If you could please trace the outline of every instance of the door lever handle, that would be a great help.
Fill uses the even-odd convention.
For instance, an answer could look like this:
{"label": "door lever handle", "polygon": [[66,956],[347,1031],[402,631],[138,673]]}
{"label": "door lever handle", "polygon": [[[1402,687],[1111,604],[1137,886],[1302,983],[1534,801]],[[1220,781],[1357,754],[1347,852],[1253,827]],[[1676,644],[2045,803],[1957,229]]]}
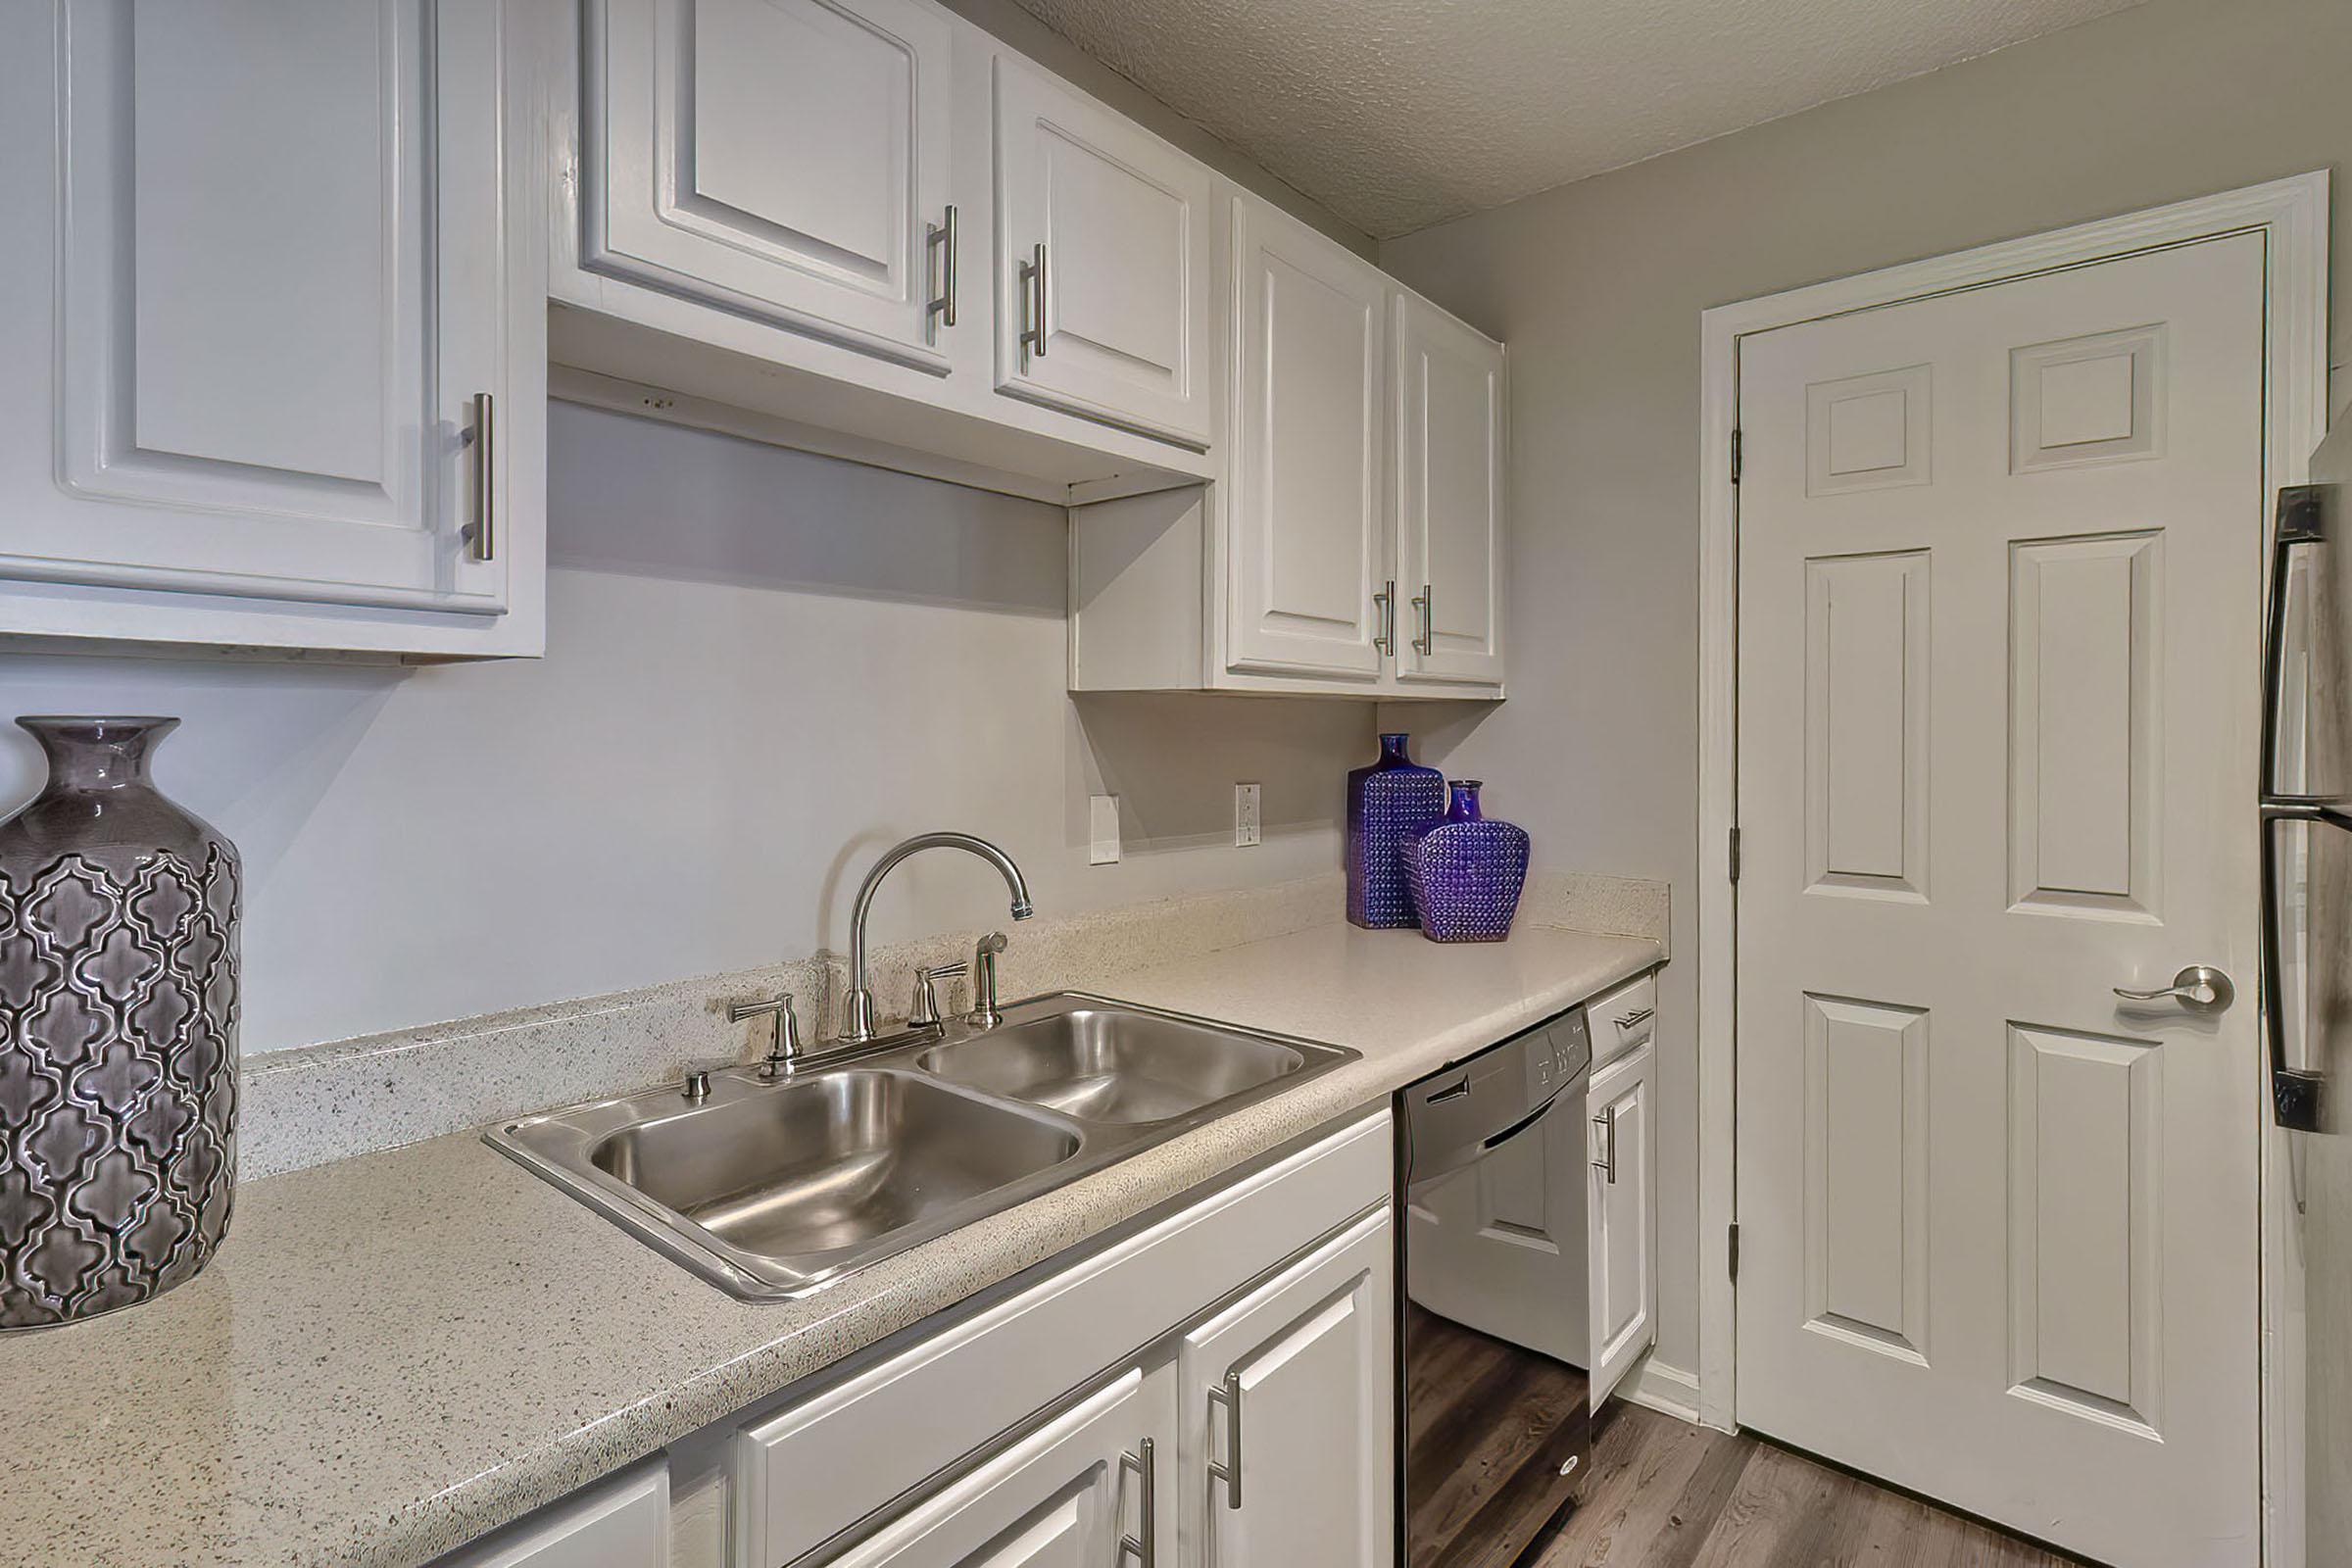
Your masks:
{"label": "door lever handle", "polygon": [[2175,1000],[2190,1010],[2203,1013],[2218,1013],[2229,1007],[2234,999],[2234,986],[2227,972],[2209,965],[2197,964],[2181,968],[2169,986],[2143,990],[2117,987],[2112,989],[2118,998],[2137,1002]]}

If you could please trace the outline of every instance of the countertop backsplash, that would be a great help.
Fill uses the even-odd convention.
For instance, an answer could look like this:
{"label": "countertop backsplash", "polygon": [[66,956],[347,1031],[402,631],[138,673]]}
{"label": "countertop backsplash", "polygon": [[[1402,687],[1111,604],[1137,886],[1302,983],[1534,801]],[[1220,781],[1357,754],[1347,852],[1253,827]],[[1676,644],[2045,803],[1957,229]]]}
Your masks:
{"label": "countertop backsplash", "polygon": [[[259,1054],[242,1064],[239,1180],[258,1179],[589,1099],[628,1093],[681,1074],[689,1064],[757,1060],[769,1049],[771,1021],[728,1022],[730,1004],[794,994],[806,1042],[831,1037],[848,983],[845,957],[823,952],[778,964]],[[1335,872],[1253,888],[1200,894],[1003,925],[1011,942],[1000,960],[1000,992],[1006,1000],[1059,990],[1089,990],[1102,973],[1204,954],[1342,919],[1343,878]],[[1530,876],[1520,915],[1527,924],[1666,942],[1668,886],[1657,881],[1541,870]],[[915,967],[966,958],[983,931],[975,928],[879,947],[869,956],[870,984],[886,1018],[904,1018]],[[956,981],[951,1004],[969,1006],[968,981]]]}

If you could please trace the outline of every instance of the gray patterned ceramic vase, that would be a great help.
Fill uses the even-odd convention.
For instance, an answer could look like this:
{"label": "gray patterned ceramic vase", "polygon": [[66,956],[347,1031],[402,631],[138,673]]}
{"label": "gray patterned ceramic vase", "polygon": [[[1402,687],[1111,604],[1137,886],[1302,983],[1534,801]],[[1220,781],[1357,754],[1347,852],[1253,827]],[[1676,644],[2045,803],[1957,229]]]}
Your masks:
{"label": "gray patterned ceramic vase", "polygon": [[52,1326],[138,1303],[193,1277],[213,1254],[228,1225],[233,1191],[237,1055],[240,858],[227,839],[161,795],[148,780],[149,752],[178,721],[161,717],[20,717],[46,752],[51,775],[39,796],[0,826],[0,1330]]}

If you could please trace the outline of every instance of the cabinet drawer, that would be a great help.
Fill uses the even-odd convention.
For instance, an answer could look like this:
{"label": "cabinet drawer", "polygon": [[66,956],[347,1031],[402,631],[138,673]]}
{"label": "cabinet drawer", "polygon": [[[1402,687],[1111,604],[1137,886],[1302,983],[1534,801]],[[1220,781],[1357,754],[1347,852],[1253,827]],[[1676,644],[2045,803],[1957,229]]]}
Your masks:
{"label": "cabinet drawer", "polygon": [[1391,1128],[1385,1108],[837,1385],[737,1433],[733,1454],[740,1568],[780,1568],[989,1444],[1045,1405],[1174,1329],[1233,1286],[1274,1266],[1386,1196],[1392,1179]]}
{"label": "cabinet drawer", "polygon": [[1656,976],[1652,972],[1634,979],[1587,1004],[1593,1042],[1593,1065],[1595,1069],[1653,1039],[1657,997]]}

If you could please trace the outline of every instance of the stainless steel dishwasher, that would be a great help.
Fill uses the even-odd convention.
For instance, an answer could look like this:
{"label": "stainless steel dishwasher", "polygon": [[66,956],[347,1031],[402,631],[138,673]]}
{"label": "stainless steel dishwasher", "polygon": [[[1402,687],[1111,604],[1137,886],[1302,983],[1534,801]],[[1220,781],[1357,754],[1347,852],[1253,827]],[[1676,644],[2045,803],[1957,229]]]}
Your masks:
{"label": "stainless steel dishwasher", "polygon": [[1506,1568],[1580,1493],[1591,1444],[1585,1190],[1587,1084],[1592,1056],[1586,1014],[1578,1007],[1408,1086],[1398,1094],[1398,1483],[1399,1561],[1403,1568]]}

